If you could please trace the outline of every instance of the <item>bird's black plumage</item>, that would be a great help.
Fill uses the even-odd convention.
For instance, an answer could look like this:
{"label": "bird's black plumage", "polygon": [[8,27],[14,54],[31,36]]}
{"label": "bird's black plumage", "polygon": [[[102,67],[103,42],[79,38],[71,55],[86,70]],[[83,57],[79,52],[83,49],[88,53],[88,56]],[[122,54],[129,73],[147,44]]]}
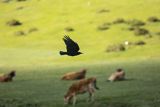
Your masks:
{"label": "bird's black plumage", "polygon": [[60,55],[62,55],[75,56],[83,53],[79,52],[80,49],[77,43],[72,40],[69,36],[64,36],[63,41],[64,41],[66,46],[67,52],[60,51]]}

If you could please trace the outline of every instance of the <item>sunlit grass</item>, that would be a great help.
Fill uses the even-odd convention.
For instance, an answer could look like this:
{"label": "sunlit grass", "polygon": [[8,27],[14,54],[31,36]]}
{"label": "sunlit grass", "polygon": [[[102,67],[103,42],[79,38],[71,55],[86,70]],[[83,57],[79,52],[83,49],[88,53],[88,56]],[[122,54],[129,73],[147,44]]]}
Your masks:
{"label": "sunlit grass", "polygon": [[[98,78],[98,85],[101,91],[97,91],[95,97],[96,99],[94,103],[86,103],[85,99],[88,95],[79,96],[77,107],[147,107],[160,107],[159,75],[160,41],[160,36],[155,33],[159,32],[160,23],[151,23],[147,22],[148,17],[155,16],[160,18],[160,13],[159,0],[93,0],[29,0],[22,2],[17,2],[14,0],[8,3],[2,3],[0,0],[0,74],[8,72],[13,69],[17,71],[17,75],[13,83],[0,84],[0,107],[29,107],[27,106],[36,107],[64,107],[63,102],[63,97],[67,89],[72,82],[61,81],[60,78],[64,73],[84,68],[88,69],[87,77],[94,76]],[[144,36],[139,37],[135,36],[133,32],[127,30],[130,25],[122,24],[110,25],[108,30],[100,31],[96,28],[104,23],[110,23],[119,18],[123,18],[126,20],[138,19],[143,21],[147,24],[143,27],[150,31],[152,38],[148,38]],[[68,35],[79,44],[81,50],[84,54],[74,57],[62,56],[58,55],[60,50],[65,50],[65,46],[62,40],[64,35]],[[146,42],[146,45],[142,46],[135,46],[129,47],[125,52],[115,52],[107,53],[106,50],[107,46],[122,43],[125,41],[137,42],[135,41],[142,40]],[[107,83],[106,81],[107,77],[119,67],[124,69],[127,75],[128,81],[113,83]],[[16,19],[22,22],[22,26],[11,27],[6,25],[6,22],[12,19]],[[27,34],[23,36],[16,36],[15,32],[22,30]],[[67,32],[63,29],[67,27],[71,27],[76,30],[72,32]],[[28,33],[30,28],[38,28],[37,32]],[[103,9],[109,10],[108,12],[100,13],[97,12]],[[20,10],[16,9],[20,7],[24,8]]]}
{"label": "sunlit grass", "polygon": [[[100,61],[113,60],[118,58],[123,59],[133,58],[148,57],[159,57],[160,49],[159,41],[159,37],[154,33],[158,32],[159,27],[159,23],[155,23],[151,24],[146,21],[148,17],[153,16],[160,17],[159,11],[160,9],[158,5],[160,0],[146,0],[148,1],[140,0],[131,1],[125,0],[121,0],[121,3],[117,0],[108,1],[104,0],[98,1],[94,0],[90,1],[83,0],[77,1],[72,0],[66,1],[51,1],[53,0],[45,1],[37,1],[29,0],[31,1],[20,2],[12,1],[9,3],[0,3],[1,14],[0,19],[0,33],[1,31],[0,40],[0,56],[3,57],[0,61],[2,63],[14,62],[14,60],[19,59],[19,62],[34,63],[36,58],[39,62],[40,60],[46,63],[50,63],[50,61],[61,63],[59,62],[65,63],[65,61],[91,61],[95,60]],[[146,22],[147,23],[144,27],[150,29],[153,38],[140,37],[136,37],[133,32],[126,30],[129,26],[125,24],[111,25],[109,29],[105,31],[101,31],[97,30],[98,26],[106,22],[111,22],[119,18],[124,18],[125,20],[138,19]],[[65,46],[62,40],[63,35],[68,35],[75,40],[79,44],[84,55],[72,58],[62,57],[58,56],[59,50],[65,50]],[[106,53],[105,51],[108,45],[122,43],[127,40],[132,42],[139,40],[143,40],[147,42],[147,45],[140,47],[134,47],[130,49],[125,52],[113,53]],[[7,20],[8,21],[12,19],[20,20],[23,24],[22,26],[12,27],[6,25]],[[15,36],[15,31],[23,30],[27,34],[24,36]],[[67,32],[63,29],[68,26],[72,27],[76,30],[73,32]],[[35,27],[39,30],[37,32],[27,33],[29,29]],[[97,12],[102,9],[106,9],[110,12],[100,13]],[[15,9],[22,6],[24,8],[20,10]],[[16,64],[19,65],[19,63]]]}

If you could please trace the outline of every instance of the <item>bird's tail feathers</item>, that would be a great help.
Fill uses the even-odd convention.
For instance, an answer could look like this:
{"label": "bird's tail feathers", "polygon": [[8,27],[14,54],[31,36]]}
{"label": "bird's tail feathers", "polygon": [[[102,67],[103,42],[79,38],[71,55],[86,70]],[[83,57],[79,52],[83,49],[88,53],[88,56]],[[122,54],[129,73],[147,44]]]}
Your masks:
{"label": "bird's tail feathers", "polygon": [[62,55],[66,55],[68,53],[66,52],[60,51],[59,54]]}

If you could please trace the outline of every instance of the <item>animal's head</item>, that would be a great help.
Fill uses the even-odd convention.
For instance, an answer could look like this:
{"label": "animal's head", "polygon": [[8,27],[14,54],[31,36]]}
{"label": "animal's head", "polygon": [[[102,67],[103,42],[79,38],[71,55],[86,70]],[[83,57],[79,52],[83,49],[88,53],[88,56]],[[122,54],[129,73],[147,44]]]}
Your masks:
{"label": "animal's head", "polygon": [[12,77],[16,76],[16,71],[14,70],[12,70],[9,74],[10,77]]}
{"label": "animal's head", "polygon": [[84,74],[86,74],[87,70],[86,69],[82,69],[81,73],[82,72]]}
{"label": "animal's head", "polygon": [[69,104],[69,102],[71,99],[71,97],[67,95],[65,95],[64,98],[64,104]]}
{"label": "animal's head", "polygon": [[64,75],[61,79],[61,80],[65,80],[65,79]]}
{"label": "animal's head", "polygon": [[78,52],[78,55],[83,54],[82,52]]}
{"label": "animal's head", "polygon": [[118,71],[116,72],[120,72],[124,71],[120,68],[116,70]]}

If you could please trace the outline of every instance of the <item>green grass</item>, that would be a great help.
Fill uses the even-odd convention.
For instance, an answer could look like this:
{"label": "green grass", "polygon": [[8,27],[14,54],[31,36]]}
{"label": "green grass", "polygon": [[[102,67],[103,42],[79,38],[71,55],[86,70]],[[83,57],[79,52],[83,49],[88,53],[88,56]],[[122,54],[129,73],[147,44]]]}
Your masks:
{"label": "green grass", "polygon": [[[160,78],[159,80],[160,75],[159,71],[160,67],[159,64],[159,60],[144,60],[142,61],[130,61],[130,63],[126,62],[120,62],[122,61],[106,64],[102,64],[79,66],[68,67],[58,68],[53,67],[23,68],[19,68],[17,71],[17,76],[14,81],[15,82],[4,84],[0,84],[0,105],[7,105],[4,107],[28,107],[29,103],[31,107],[35,107],[36,105],[39,107],[64,107],[63,101],[63,97],[69,87],[73,81],[64,81],[60,80],[61,76],[65,73],[69,71],[77,70],[84,67],[88,69],[87,78],[92,76],[97,77],[98,81],[97,83],[100,89],[100,90],[95,92],[95,101],[91,103],[87,103],[86,101],[88,94],[79,95],[78,98],[76,107],[100,107],[98,106],[105,107],[107,106],[112,107],[156,107],[160,106],[160,92],[159,87]],[[115,71],[115,69],[120,67],[124,68],[127,76],[127,80],[119,82],[112,83],[106,82],[107,78],[111,73]],[[8,68],[6,68],[1,71],[5,72]]]}
{"label": "green grass", "polygon": [[[124,60],[130,59],[141,58],[159,57],[160,49],[160,45],[159,43],[160,39],[156,32],[159,32],[160,23],[147,23],[147,18],[153,16],[160,17],[159,0],[136,0],[132,1],[126,0],[114,0],[110,1],[102,0],[94,0],[90,1],[82,0],[75,1],[75,0],[64,1],[54,0],[39,0],[30,0],[23,2],[16,2],[16,0],[12,0],[12,1],[8,3],[4,3],[0,2],[0,8],[1,12],[0,19],[0,56],[0,60],[1,66],[6,66],[11,65],[15,66],[32,65],[36,63],[38,66],[42,62],[47,64],[51,64],[55,65],[68,62],[85,62],[113,60],[117,59]],[[148,28],[153,36],[152,38],[140,37],[136,37],[133,32],[126,30],[129,26],[125,24],[111,25],[109,30],[103,31],[98,31],[97,28],[100,25],[106,22],[112,22],[118,18],[123,18],[127,20],[137,19],[146,22],[145,28]],[[69,58],[65,56],[63,57],[59,56],[59,50],[65,50],[65,47],[62,38],[64,35],[68,35],[76,41],[81,46],[81,51],[85,54],[75,58]],[[122,43],[127,40],[133,42],[139,40],[143,40],[148,44],[142,47],[134,47],[124,52],[114,53],[106,53],[105,51],[108,45]],[[16,19],[20,20],[23,24],[22,26],[12,27],[6,25],[7,20],[8,21],[12,19]],[[26,34],[26,36],[15,36],[15,31],[23,30]],[[76,30],[73,32],[67,32],[63,29],[68,26],[72,27]],[[39,30],[37,32],[27,33],[29,29],[35,27]],[[107,9],[111,12],[101,13],[97,12],[102,9]],[[15,9],[22,6],[23,9],[19,10]],[[16,59],[16,63],[14,63]]]}
{"label": "green grass", "polygon": [[[160,107],[160,93],[159,88],[160,76],[159,72],[160,68],[160,36],[155,33],[159,32],[160,23],[151,23],[147,22],[147,19],[152,16],[160,17],[160,0],[87,0],[28,0],[24,2],[16,2],[16,0],[12,0],[8,3],[2,3],[0,0],[0,73],[6,73],[13,69],[17,70],[17,75],[13,83],[0,84],[0,107],[60,107],[64,107],[63,102],[63,97],[67,89],[72,82],[61,81],[60,78],[64,73],[82,68],[87,68],[88,70],[87,77],[96,76],[98,79],[98,84],[101,90],[96,92],[96,99],[94,103],[86,103],[86,99],[87,95],[82,95],[78,96],[78,102],[77,107],[125,107]],[[98,26],[104,23],[110,23],[119,18],[123,18],[127,20],[137,19],[145,22],[147,24],[142,28],[147,28],[150,32],[153,38],[148,38],[144,36],[139,37],[135,36],[133,32],[127,30],[130,25],[122,24],[111,25],[109,29],[105,31],[96,30]],[[65,50],[65,46],[62,40],[64,35],[68,35],[76,41],[80,45],[81,51],[85,54],[74,57],[62,56],[58,55],[60,50]],[[140,40],[146,41],[146,45],[142,46],[133,46],[123,52],[119,52],[105,53],[107,46],[115,44],[122,43],[127,40],[133,42]],[[123,67],[127,74],[128,81],[110,83],[106,82],[107,77],[119,67]],[[6,25],[6,22],[12,19],[18,19],[23,23],[22,26],[11,27]],[[27,34],[24,36],[16,36],[14,33],[21,30]],[[67,32],[63,29],[67,27],[72,27],[76,30],[73,32]],[[106,8],[110,12],[102,13],[98,13],[98,11]],[[32,28],[37,28],[38,31],[30,33],[27,31]],[[24,8],[20,10],[16,9],[20,7]]]}

